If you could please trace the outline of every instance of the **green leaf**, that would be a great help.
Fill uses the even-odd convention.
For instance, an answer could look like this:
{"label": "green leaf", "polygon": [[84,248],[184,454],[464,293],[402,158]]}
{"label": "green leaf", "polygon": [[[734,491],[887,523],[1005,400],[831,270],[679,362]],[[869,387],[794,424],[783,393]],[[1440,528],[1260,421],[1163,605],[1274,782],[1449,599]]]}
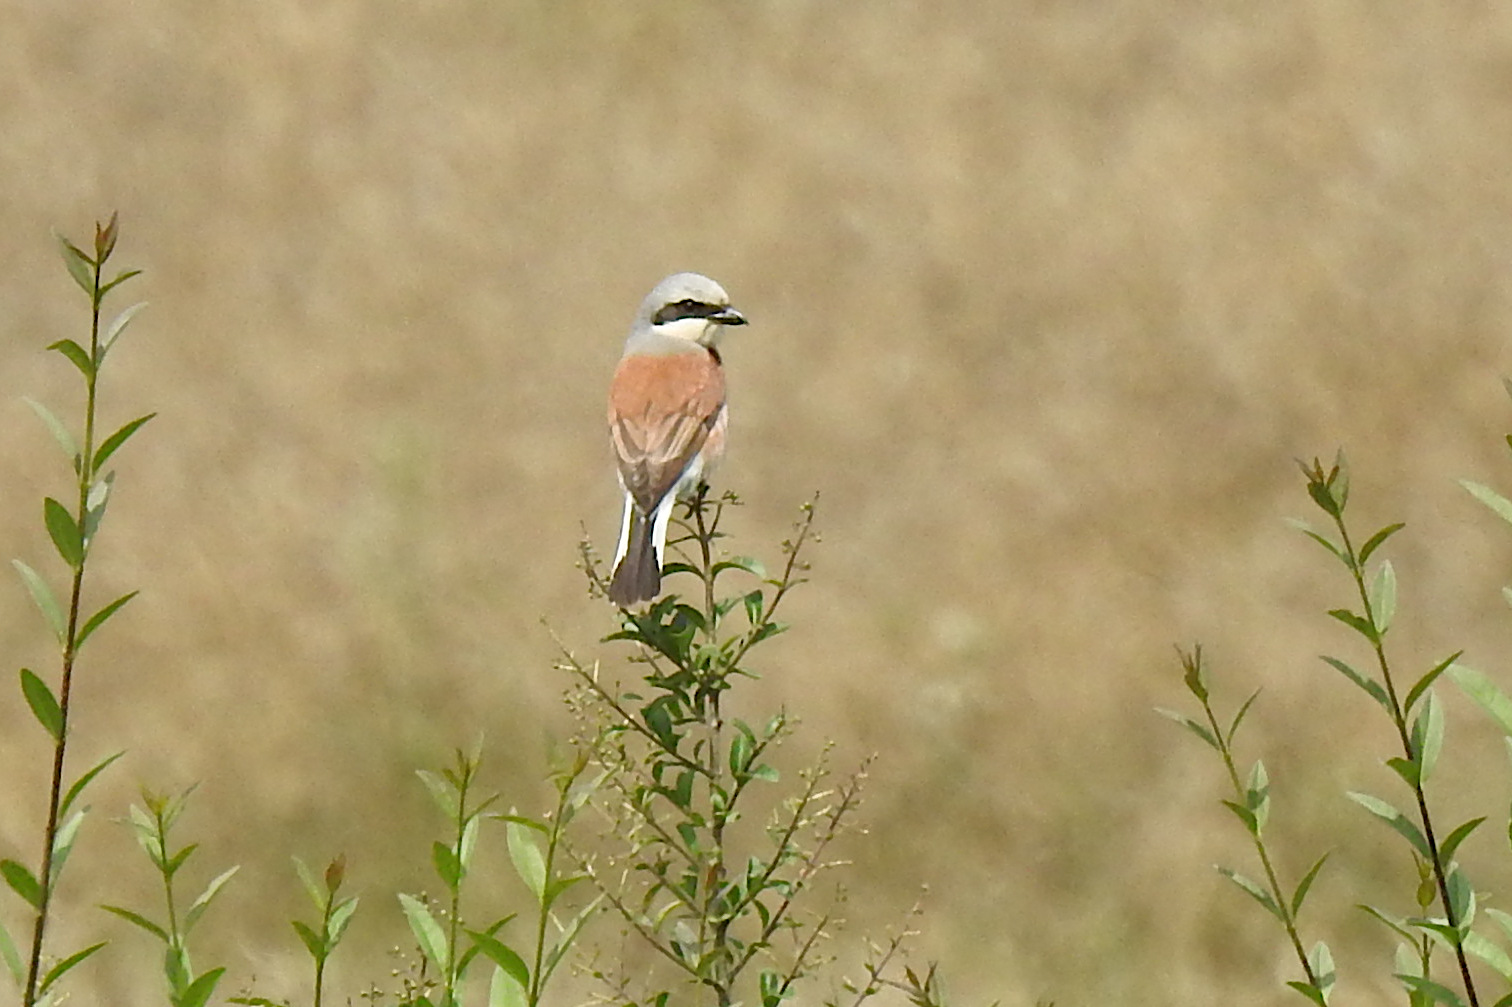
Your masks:
{"label": "green leaf", "polygon": [[56,351],[67,358],[87,379],[92,380],[95,376],[95,366],[86,350],[72,339],[63,339],[49,345],[47,349]]}
{"label": "green leaf", "polygon": [[100,906],[108,913],[113,913],[120,918],[137,925],[164,943],[168,943],[168,932],[145,916],[128,909],[122,909],[118,906]]}
{"label": "green leaf", "polygon": [[102,298],[108,292],[121,284],[134,277],[141,274],[142,270],[138,269],[134,269],[124,271],[108,282],[102,285],[100,289],[100,294]]}
{"label": "green leaf", "polygon": [[456,799],[454,790],[442,778],[432,771],[422,769],[415,772],[424,784],[439,808],[443,816],[451,820],[455,810]]}
{"label": "green leaf", "polygon": [[1455,662],[1447,670],[1448,675],[1465,694],[1484,709],[1497,723],[1505,734],[1512,736],[1512,702],[1487,675],[1471,667]]}
{"label": "green leaf", "polygon": [[1309,983],[1294,980],[1290,980],[1285,984],[1305,996],[1319,1007],[1327,1007],[1327,1002],[1322,992]]}
{"label": "green leaf", "polygon": [[1215,750],[1222,751],[1217,740],[1208,729],[1191,718],[1176,711],[1164,708],[1156,708],[1156,712],[1181,725],[1186,728]]}
{"label": "green leaf", "polygon": [[1373,624],[1361,616],[1346,609],[1329,610],[1328,614],[1360,634],[1373,644],[1379,642],[1377,630]]}
{"label": "green leaf", "polygon": [[1343,551],[1326,537],[1312,529],[1306,522],[1299,519],[1290,518],[1285,521],[1290,526],[1306,535],[1321,545],[1341,562],[1348,566],[1349,562]]}
{"label": "green leaf", "polygon": [[317,882],[314,875],[299,856],[291,856],[296,872],[309,898],[317,910],[323,912],[325,908],[327,894],[323,885]]}
{"label": "green leaf", "polygon": [[44,519],[51,539],[60,555],[71,568],[77,569],[84,559],[84,546],[81,530],[68,510],[54,498],[48,497],[44,500]]}
{"label": "green leaf", "polygon": [[1357,906],[1409,942],[1416,942],[1417,938],[1407,926],[1405,921],[1399,917],[1387,913],[1375,907],[1362,904]]}
{"label": "green leaf", "polygon": [[1403,708],[1403,712],[1408,715],[1412,713],[1417,702],[1421,696],[1445,670],[1449,668],[1465,652],[1459,651],[1446,658],[1428,672],[1413,685],[1406,698]]}
{"label": "green leaf", "polygon": [[125,424],[103,441],[96,451],[93,465],[94,471],[99,471],[110,457],[140,428],[155,417],[158,414],[154,412],[137,418]]}
{"label": "green leaf", "polygon": [[50,882],[55,885],[70,854],[79,829],[85,816],[87,809],[82,809],[73,815],[66,817],[54,836],[54,846]]}
{"label": "green leaf", "polygon": [[1410,991],[1421,993],[1427,996],[1433,1002],[1443,1004],[1447,1007],[1465,1007],[1463,1001],[1451,990],[1431,980],[1416,976],[1398,973],[1394,976]]}
{"label": "green leaf", "polygon": [[45,992],[66,973],[105,946],[107,942],[100,942],[73,954],[59,962],[50,969],[42,980],[39,987],[39,992]]}
{"label": "green leaf", "polygon": [[42,421],[58,444],[72,461],[75,471],[78,471],[80,452],[78,445],[65,424],[50,410],[39,401],[29,398],[22,399]]}
{"label": "green leaf", "polygon": [[[109,325],[101,340],[101,349],[100,354],[102,361],[117,340],[138,313],[147,306],[147,302],[138,302],[121,311]],[[118,277],[112,284],[119,282],[125,277]]]}
{"label": "green leaf", "polygon": [[31,670],[23,668],[20,672],[21,688],[28,704],[37,720],[57,742],[62,741],[64,726],[63,714],[55,697],[47,685]]}
{"label": "green leaf", "polygon": [[92,615],[78,632],[76,643],[76,650],[102,625],[121,608],[140,593],[134,590],[116,599]]}
{"label": "green leaf", "polygon": [[529,828],[511,820],[506,824],[508,849],[517,874],[536,898],[538,905],[544,898],[547,879],[544,857]]}
{"label": "green leaf", "polygon": [[1226,744],[1231,745],[1239,727],[1262,691],[1258,688],[1242,703],[1232,720],[1226,735]]}
{"label": "green leaf", "polygon": [[1404,523],[1398,522],[1384,527],[1372,536],[1361,548],[1359,554],[1359,561],[1362,566],[1367,562],[1371,554],[1393,534],[1405,527]]}
{"label": "green leaf", "polygon": [[1334,960],[1328,945],[1320,939],[1308,955],[1308,959],[1318,983],[1319,988],[1325,999],[1338,978]]}
{"label": "green leaf", "polygon": [[1230,869],[1219,866],[1218,871],[1256,901],[1276,918],[1284,920],[1284,915],[1271,895],[1250,879]]}
{"label": "green leaf", "polygon": [[468,935],[483,954],[502,969],[523,989],[528,989],[530,984],[529,968],[521,956],[491,935],[468,929]]}
{"label": "green leaf", "polygon": [[1419,769],[1421,783],[1426,784],[1429,780],[1442,749],[1445,725],[1443,710],[1434,693],[1431,689],[1426,694],[1425,701],[1413,723],[1411,735],[1412,747]]}
{"label": "green leaf", "polygon": [[26,981],[26,971],[21,960],[20,954],[12,938],[1,922],[0,925],[0,958],[4,963],[15,985],[19,987]]}
{"label": "green leaf", "polygon": [[1421,786],[1420,770],[1418,764],[1412,760],[1401,757],[1393,757],[1385,760],[1385,765],[1396,773],[1408,786],[1415,789]]}
{"label": "green leaf", "polygon": [[1472,931],[1463,934],[1462,945],[1467,952],[1480,959],[1499,973],[1505,981],[1512,982],[1512,959],[1503,948],[1488,938],[1478,933]]}
{"label": "green leaf", "polygon": [[175,1002],[175,1007],[202,1007],[213,994],[215,987],[226,970],[222,966],[208,971],[195,979]]}
{"label": "green leaf", "polygon": [[1388,694],[1380,684],[1374,680],[1366,677],[1341,660],[1327,655],[1320,655],[1323,661],[1342,673],[1351,681],[1373,698],[1384,709],[1389,713],[1394,713]]}
{"label": "green leaf", "polygon": [[1474,920],[1477,907],[1477,901],[1473,888],[1462,870],[1456,868],[1449,871],[1447,881],[1449,899],[1458,932],[1461,937],[1468,932]]}
{"label": "green leaf", "polygon": [[1503,933],[1508,939],[1512,939],[1512,915],[1502,910],[1495,908],[1487,908],[1485,911],[1487,915],[1493,918],[1501,929]]}
{"label": "green leaf", "polygon": [[1472,495],[1504,520],[1512,524],[1512,502],[1487,486],[1468,480],[1460,480],[1460,484]]}
{"label": "green leaf", "polygon": [[1432,856],[1424,838],[1416,825],[1406,818],[1403,814],[1388,803],[1365,793],[1350,791],[1347,796],[1372,814],[1379,818],[1404,837],[1425,860],[1431,860]]}
{"label": "green leaf", "polygon": [[463,873],[463,867],[455,852],[446,844],[436,841],[432,848],[432,862],[437,873],[449,891],[455,891],[460,883]]}
{"label": "green leaf", "polygon": [[490,978],[488,1007],[530,1007],[526,992],[501,968],[496,965]]}
{"label": "green leaf", "polygon": [[60,814],[65,814],[92,781],[106,768],[126,753],[122,751],[105,758],[83,774],[69,789],[60,805]]}
{"label": "green leaf", "polygon": [[94,293],[94,284],[93,263],[86,254],[61,235],[55,234],[65,264],[71,276],[84,292],[93,299]]}
{"label": "green leaf", "polygon": [[230,868],[213,879],[191,905],[186,914],[183,926],[183,935],[187,936],[197,922],[226,883],[239,871],[239,865]]}
{"label": "green leaf", "polygon": [[43,579],[28,565],[18,559],[12,561],[36,604],[44,616],[61,646],[66,642],[66,622],[59,604]]}
{"label": "green leaf", "polygon": [[335,907],[331,914],[327,928],[330,944],[333,948],[340,940],[354,915],[359,903],[359,898],[354,896],[345,900]]}
{"label": "green leaf", "polygon": [[12,890],[35,909],[40,910],[42,906],[42,887],[36,878],[27,867],[14,860],[0,860],[0,874]]}
{"label": "green leaf", "polygon": [[1382,563],[1371,585],[1370,593],[1371,611],[1377,636],[1386,633],[1395,614],[1397,599],[1397,585],[1395,573],[1390,560]]}
{"label": "green leaf", "polygon": [[1246,786],[1245,801],[1247,807],[1255,814],[1255,832],[1257,837],[1267,824],[1270,803],[1268,777],[1262,761],[1257,760],[1253,767]]}
{"label": "green leaf", "polygon": [[424,903],[409,895],[400,893],[398,897],[411,929],[422,951],[443,975],[448,974],[450,961],[444,932]]}
{"label": "green leaf", "polygon": [[1298,884],[1291,900],[1290,906],[1291,912],[1294,918],[1299,914],[1308,893],[1320,871],[1330,854],[1325,853],[1310,868]]}
{"label": "green leaf", "polygon": [[321,961],[328,955],[328,950],[325,946],[323,937],[315,933],[309,926],[295,919],[291,924],[310,955],[317,962]]}

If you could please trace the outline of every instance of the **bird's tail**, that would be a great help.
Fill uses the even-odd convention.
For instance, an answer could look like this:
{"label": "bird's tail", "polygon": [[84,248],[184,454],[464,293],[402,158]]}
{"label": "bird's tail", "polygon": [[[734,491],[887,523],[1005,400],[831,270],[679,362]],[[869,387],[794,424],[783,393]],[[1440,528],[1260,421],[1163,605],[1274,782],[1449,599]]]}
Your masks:
{"label": "bird's tail", "polygon": [[620,607],[629,607],[640,602],[654,600],[660,592],[661,572],[660,558],[653,542],[653,523],[633,505],[627,505],[620,553],[608,590],[608,598]]}

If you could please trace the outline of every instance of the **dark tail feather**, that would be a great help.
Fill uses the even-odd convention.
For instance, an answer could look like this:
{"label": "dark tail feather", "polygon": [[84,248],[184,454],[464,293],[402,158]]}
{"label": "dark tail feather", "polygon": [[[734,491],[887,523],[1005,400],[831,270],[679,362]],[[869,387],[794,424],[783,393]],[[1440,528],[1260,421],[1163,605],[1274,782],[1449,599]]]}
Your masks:
{"label": "dark tail feather", "polygon": [[639,602],[654,600],[660,592],[661,572],[652,540],[652,523],[636,508],[632,513],[626,553],[616,568],[608,589],[608,596],[615,604],[627,608]]}

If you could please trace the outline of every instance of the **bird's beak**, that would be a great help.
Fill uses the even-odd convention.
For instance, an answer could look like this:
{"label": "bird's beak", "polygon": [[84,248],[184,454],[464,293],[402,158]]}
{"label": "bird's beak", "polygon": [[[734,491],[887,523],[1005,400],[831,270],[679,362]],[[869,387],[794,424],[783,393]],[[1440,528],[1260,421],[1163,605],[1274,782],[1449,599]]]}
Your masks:
{"label": "bird's beak", "polygon": [[726,307],[708,316],[709,320],[724,325],[745,325],[749,322],[741,313],[730,307]]}

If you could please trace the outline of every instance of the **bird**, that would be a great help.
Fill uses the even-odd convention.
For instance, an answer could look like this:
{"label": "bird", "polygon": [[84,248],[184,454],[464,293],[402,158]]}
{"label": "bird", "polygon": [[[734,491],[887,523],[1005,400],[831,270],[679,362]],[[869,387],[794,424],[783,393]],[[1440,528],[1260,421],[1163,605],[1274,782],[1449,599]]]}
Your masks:
{"label": "bird", "polygon": [[699,273],[683,272],[668,276],[655,285],[641,303],[610,385],[607,426],[624,496],[623,520],[607,594],[610,600],[624,609],[659,596],[669,520],[678,499],[692,496],[724,454],[728,422],[725,377],[718,345],[727,327],[747,325],[746,317],[730,306],[730,298],[721,284]]}

